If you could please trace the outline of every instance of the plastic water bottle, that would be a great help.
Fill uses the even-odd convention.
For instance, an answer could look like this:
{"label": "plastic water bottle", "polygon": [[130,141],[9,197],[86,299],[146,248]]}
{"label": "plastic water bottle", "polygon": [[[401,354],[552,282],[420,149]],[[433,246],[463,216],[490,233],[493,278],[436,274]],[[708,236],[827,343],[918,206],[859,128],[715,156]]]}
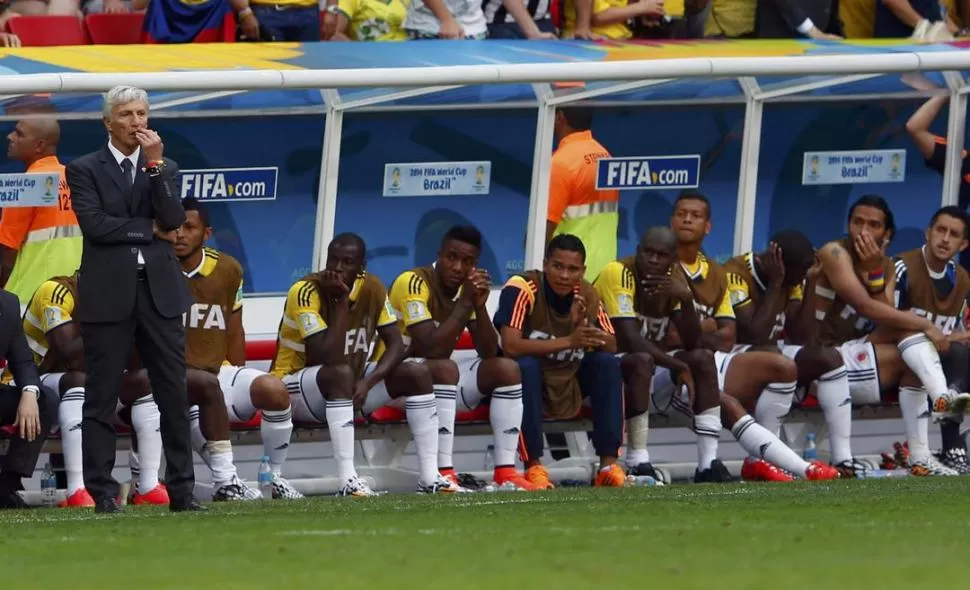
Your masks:
{"label": "plastic water bottle", "polygon": [[494,445],[488,445],[485,452],[484,459],[484,471],[489,472],[494,471]]}
{"label": "plastic water bottle", "polygon": [[638,476],[628,475],[626,479],[626,487],[646,487],[663,486],[663,483],[650,476],[644,475]]}
{"label": "plastic water bottle", "polygon": [[258,486],[263,499],[271,500],[273,491],[273,475],[268,456],[263,456],[259,464],[258,477]]}
{"label": "plastic water bottle", "polygon": [[51,508],[55,507],[56,501],[57,486],[56,477],[50,461],[45,464],[41,477],[41,482],[42,502],[44,507]]}
{"label": "plastic water bottle", "polygon": [[803,459],[807,461],[813,461],[817,459],[817,448],[814,433],[808,433],[806,436],[806,441],[803,453]]}

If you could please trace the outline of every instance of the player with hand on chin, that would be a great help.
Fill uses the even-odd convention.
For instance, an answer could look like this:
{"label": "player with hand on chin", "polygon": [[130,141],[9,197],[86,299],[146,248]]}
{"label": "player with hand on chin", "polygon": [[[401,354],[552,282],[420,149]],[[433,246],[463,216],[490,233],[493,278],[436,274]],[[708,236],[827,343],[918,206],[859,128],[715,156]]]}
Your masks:
{"label": "player with hand on chin", "polygon": [[[627,443],[626,465],[629,474],[658,477],[650,461],[647,444],[650,411],[663,414],[673,410],[692,420],[693,430],[697,435],[698,461],[695,482],[727,482],[732,480],[727,468],[716,458],[721,425],[718,380],[713,351],[696,347],[701,337],[701,317],[694,306],[693,293],[676,258],[676,240],[672,231],[665,227],[653,227],[643,234],[635,255],[606,265],[594,284],[616,332],[617,343],[622,359],[620,364],[626,389]],[[682,346],[678,351],[667,348],[668,329],[672,325],[676,327]]]}
{"label": "player with hand on chin", "polygon": [[509,279],[502,291],[498,309],[493,320],[499,332],[504,355],[515,359],[520,368],[523,392],[523,411],[522,428],[525,446],[526,479],[538,488],[553,488],[548,472],[541,463],[543,448],[542,420],[544,416],[556,419],[571,419],[578,415],[584,398],[588,399],[593,415],[592,443],[601,461],[595,480],[596,486],[619,487],[624,485],[626,474],[617,463],[623,424],[622,377],[612,325],[593,286],[582,279],[585,273],[585,247],[580,239],[570,234],[560,234],[551,239],[546,248],[543,270],[526,271]]}
{"label": "player with hand on chin", "polygon": [[[453,226],[443,237],[435,264],[403,272],[392,284],[389,296],[406,343],[410,345],[415,356],[424,359],[433,376],[439,423],[438,467],[441,474],[458,484],[452,461],[455,415],[459,408],[466,411],[474,409],[487,400],[495,444],[494,482],[500,486],[529,491],[537,488],[516,471],[514,464],[522,417],[522,385],[518,366],[513,360],[499,356],[498,336],[485,307],[491,290],[491,278],[486,270],[477,268],[482,245],[481,233],[473,226]],[[471,334],[477,354],[455,362],[450,359],[459,338],[466,327]]]}
{"label": "player with hand on chin", "polygon": [[816,287],[816,316],[819,321],[819,335],[822,345],[838,346],[848,371],[852,401],[858,405],[881,404],[881,386],[899,383],[904,363],[924,388],[906,388],[912,377],[903,376],[900,400],[910,446],[910,464],[913,475],[953,475],[953,471],[941,465],[920,442],[915,424],[924,413],[927,393],[932,401],[932,410],[939,419],[960,420],[970,401],[970,394],[950,390],[941,365],[940,354],[948,351],[949,339],[934,323],[925,317],[893,307],[896,281],[894,265],[885,252],[895,230],[893,215],[884,199],[873,194],[861,197],[849,210],[847,238],[828,243],[819,250],[822,272]]}
{"label": "player with hand on chin", "polygon": [[[418,493],[456,493],[464,490],[438,472],[438,418],[431,372],[425,363],[406,360],[408,354],[385,288],[379,279],[365,271],[366,247],[361,237],[351,232],[337,235],[329,245],[325,269],[308,275],[294,284],[289,290],[279,331],[277,352],[271,367],[271,373],[281,378],[289,390],[294,416],[304,422],[327,423],[338,471],[338,495],[360,497],[377,495],[357,473],[354,464],[354,420],[355,404],[367,415],[386,405],[403,407],[415,441],[419,468]],[[372,345],[378,336],[381,342],[375,354],[377,362],[368,362]]]}

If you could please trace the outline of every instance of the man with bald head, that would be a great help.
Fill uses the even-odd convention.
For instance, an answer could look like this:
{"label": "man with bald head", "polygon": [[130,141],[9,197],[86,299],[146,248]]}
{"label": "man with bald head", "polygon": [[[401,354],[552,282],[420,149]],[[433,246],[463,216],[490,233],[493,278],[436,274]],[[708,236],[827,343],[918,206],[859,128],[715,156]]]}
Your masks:
{"label": "man with bald head", "polygon": [[57,173],[60,178],[58,186],[49,188],[57,191],[58,198],[54,206],[5,208],[0,219],[0,285],[17,296],[23,306],[43,282],[52,277],[72,275],[79,266],[82,248],[82,240],[79,226],[72,207],[70,193],[64,173],[65,167],[59,162],[56,153],[60,138],[60,129],[57,120],[46,116],[21,120],[7,137],[9,159],[23,161],[27,173]]}
{"label": "man with bald head", "polygon": [[[688,420],[697,436],[698,462],[695,482],[726,482],[732,479],[726,468],[717,458],[718,444],[721,428],[719,390],[713,352],[701,346],[701,315],[695,306],[689,279],[678,263],[676,236],[668,227],[652,227],[643,234],[635,255],[607,264],[594,283],[616,333],[618,351],[622,354],[621,367],[625,384],[628,452],[625,457],[629,474],[657,477],[647,450],[649,413],[668,415],[681,420]],[[669,346],[668,335],[672,325],[679,336],[679,346]]]}

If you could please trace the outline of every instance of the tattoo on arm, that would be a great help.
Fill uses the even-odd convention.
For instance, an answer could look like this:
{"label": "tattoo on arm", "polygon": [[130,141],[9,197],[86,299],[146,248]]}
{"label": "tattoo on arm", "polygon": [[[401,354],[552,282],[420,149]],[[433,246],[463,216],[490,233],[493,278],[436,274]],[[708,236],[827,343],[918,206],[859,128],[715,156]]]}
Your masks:
{"label": "tattoo on arm", "polygon": [[841,253],[841,248],[837,245],[833,245],[830,250],[831,255],[835,258],[838,258]]}

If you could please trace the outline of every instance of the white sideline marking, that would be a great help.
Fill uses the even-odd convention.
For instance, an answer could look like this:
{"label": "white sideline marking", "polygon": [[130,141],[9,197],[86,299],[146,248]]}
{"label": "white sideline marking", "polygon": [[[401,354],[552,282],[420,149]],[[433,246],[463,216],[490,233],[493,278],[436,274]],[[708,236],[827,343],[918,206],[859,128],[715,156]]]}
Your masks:
{"label": "white sideline marking", "polygon": [[[419,534],[429,536],[463,534],[462,530],[457,530],[453,528],[443,529],[419,529],[415,531],[390,528],[391,529],[362,529],[358,530],[346,529],[321,529],[291,530],[278,532],[277,536],[291,537],[308,536],[349,536],[353,535],[368,536],[394,536]],[[552,527],[544,530],[551,532],[566,534],[588,534],[626,532],[636,532],[642,530],[640,526],[634,525],[631,526],[566,527]],[[490,529],[475,528],[477,532],[485,532]],[[506,529],[493,529],[497,531]]]}

